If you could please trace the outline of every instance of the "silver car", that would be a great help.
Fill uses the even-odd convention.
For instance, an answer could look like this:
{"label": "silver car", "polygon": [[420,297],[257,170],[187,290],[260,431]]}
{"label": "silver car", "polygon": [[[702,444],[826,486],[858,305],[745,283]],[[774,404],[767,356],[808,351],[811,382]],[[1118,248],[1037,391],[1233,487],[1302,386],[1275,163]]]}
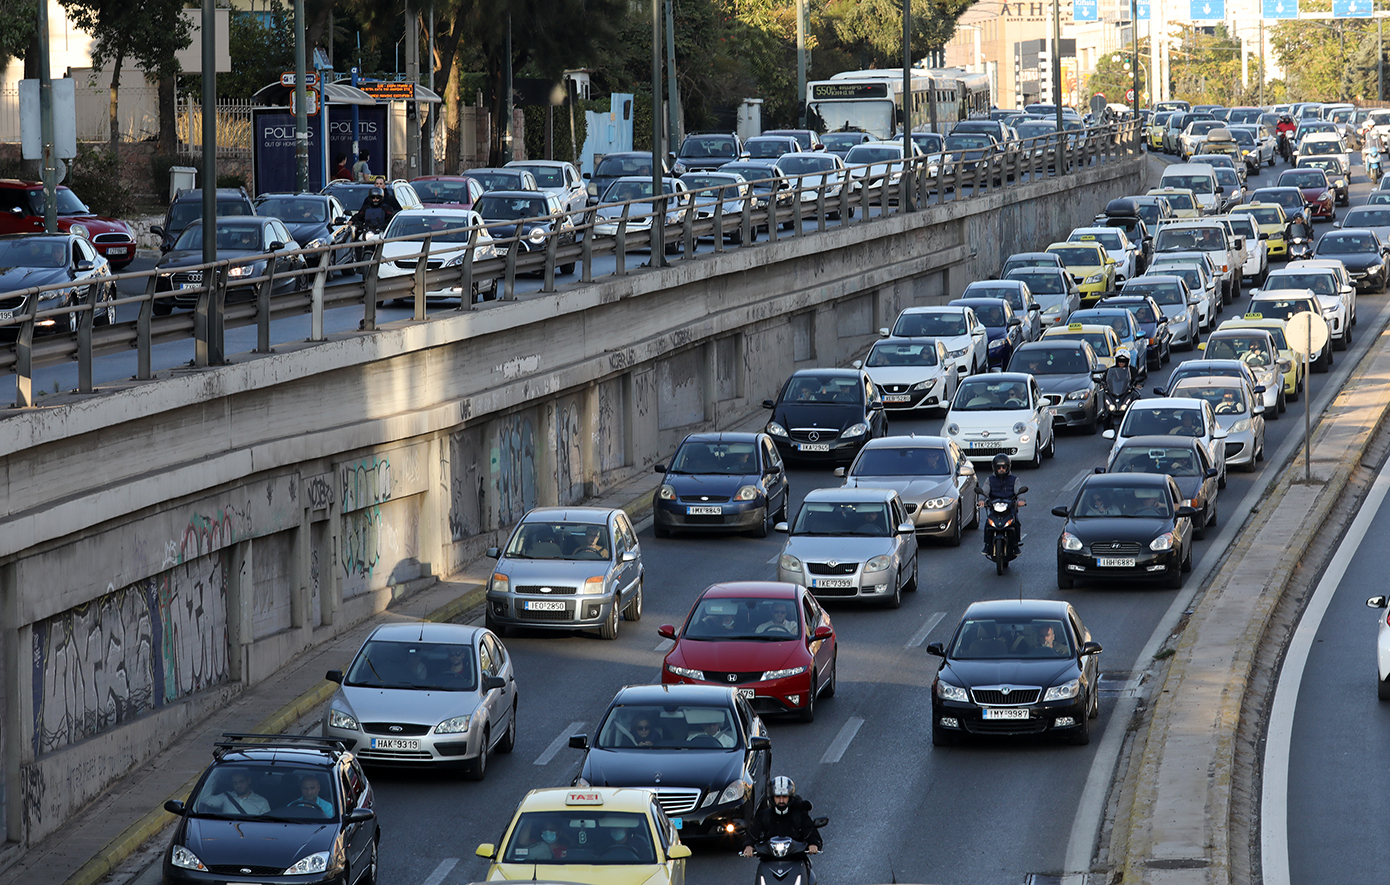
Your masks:
{"label": "silver car", "polygon": [[477,626],[420,622],[404,622],[381,625],[370,634],[346,671],[328,671],[327,679],[341,684],[323,715],[322,736],[340,741],[364,763],[463,767],[472,780],[484,778],[487,752],[510,753],[515,745],[518,693],[510,656],[494,634]]}
{"label": "silver car", "polygon": [[486,626],[501,636],[509,625],[554,630],[597,629],[604,640],[617,638],[619,614],[630,622],[641,618],[644,569],[637,537],[623,510],[587,507],[536,508],[523,517],[504,548],[488,548],[487,555],[498,560],[488,584],[486,596]]}
{"label": "silver car", "polygon": [[943,437],[899,436],[872,440],[863,447],[849,469],[837,468],[835,475],[845,477],[844,488],[892,489],[899,494],[909,518],[919,535],[944,538],[952,546],[959,546],[963,527],[978,525],[978,513],[975,469],[956,443]]}
{"label": "silver car", "polygon": [[1228,466],[1239,466],[1250,473],[1255,470],[1258,462],[1264,460],[1265,430],[1264,405],[1261,397],[1255,394],[1246,379],[1226,376],[1199,378],[1185,378],[1170,386],[1166,395],[1173,397],[1190,397],[1204,400],[1211,405],[1219,426],[1226,431],[1225,446],[1225,461]]}
{"label": "silver car", "polygon": [[900,607],[902,591],[916,591],[918,583],[916,531],[898,494],[890,489],[840,488],[814,490],[806,496],[793,524],[777,523],[776,530],[790,534],[778,561],[778,581],[804,585],[818,598],[879,600],[890,608]]}

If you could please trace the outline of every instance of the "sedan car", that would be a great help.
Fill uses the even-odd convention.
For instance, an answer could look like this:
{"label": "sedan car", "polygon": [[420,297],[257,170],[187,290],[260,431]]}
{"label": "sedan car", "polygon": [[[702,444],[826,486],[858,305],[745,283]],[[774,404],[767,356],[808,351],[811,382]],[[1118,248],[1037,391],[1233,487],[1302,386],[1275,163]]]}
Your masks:
{"label": "sedan car", "polygon": [[[1313,252],[1315,258],[1337,260],[1343,264],[1358,292],[1384,293],[1387,285],[1387,248],[1373,230],[1344,227],[1341,231],[1325,233],[1319,240]],[[1346,330],[1346,335],[1350,336],[1349,321]]]}
{"label": "sedan car", "polygon": [[1211,406],[1204,400],[1185,397],[1164,397],[1138,400],[1128,409],[1118,430],[1104,430],[1103,437],[1114,440],[1112,452],[1116,450],[1128,439],[1135,436],[1164,435],[1182,436],[1197,439],[1206,448],[1210,462],[1220,469],[1218,480],[1221,488],[1226,486],[1225,440],[1227,435],[1216,419]]}
{"label": "sedan car", "polygon": [[[353,241],[353,232],[347,210],[331,195],[302,193],[266,194],[259,195],[255,201],[256,215],[279,218],[285,225],[293,238],[302,248],[309,249],[332,245],[341,245],[345,248],[333,250],[330,265],[350,263],[354,252],[346,246]],[[309,259],[317,263],[321,256],[315,254]]]}
{"label": "sedan car", "polygon": [[958,443],[972,461],[989,461],[1000,452],[1035,468],[1040,467],[1043,458],[1050,458],[1056,452],[1051,410],[1036,381],[1029,375],[1018,373],[996,373],[962,381],[946,417],[945,426],[947,435]]}
{"label": "sedan car", "polygon": [[873,344],[864,359],[851,362],[854,368],[864,368],[879,391],[886,411],[910,411],[930,408],[944,413],[959,382],[958,365],[947,357],[946,345],[937,338],[883,338]]}
{"label": "sedan car", "polygon": [[[1236,377],[1244,379],[1253,389],[1260,387],[1265,388],[1260,395],[1265,409],[1264,416],[1267,420],[1276,420],[1285,409],[1284,386],[1282,382],[1283,363],[1273,338],[1265,329],[1224,329],[1212,334],[1205,346],[1206,358],[1188,360],[1173,369],[1167,382],[1172,385],[1185,378],[1204,377]],[[1162,397],[1167,395],[1167,389],[1156,387],[1155,392]]]}
{"label": "sedan car", "polygon": [[1242,467],[1248,472],[1254,472],[1258,462],[1264,460],[1265,426],[1263,399],[1264,387],[1253,388],[1241,377],[1188,377],[1170,385],[1165,394],[1169,397],[1189,397],[1203,400],[1212,406],[1218,424],[1226,433],[1224,444],[1225,465]]}
{"label": "sedan car", "polygon": [[[1307,208],[1306,216],[1313,221],[1324,219],[1330,221],[1335,220],[1335,203],[1333,190],[1325,172],[1319,169],[1290,169],[1281,173],[1276,183],[1277,187],[1298,187]],[[1264,189],[1255,193],[1260,194]]]}
{"label": "sedan car", "polygon": [[339,741],[365,763],[413,766],[460,766],[471,780],[484,779],[488,752],[510,753],[516,742],[518,691],[510,655],[497,637],[481,627],[456,624],[400,622],[381,625],[372,631],[346,670],[329,670],[325,678],[340,685],[325,711],[322,723],[323,737]]}
{"label": "sedan car", "polygon": [[1150,366],[1153,362],[1148,345],[1149,338],[1144,333],[1136,317],[1126,308],[1104,307],[1096,306],[1075,312],[1071,319],[1073,323],[1108,326],[1115,332],[1120,348],[1130,354],[1132,367],[1137,370],[1142,380],[1147,380]]}
{"label": "sedan car", "polygon": [[[831,619],[807,589],[799,584],[749,581],[714,584],[699,594],[679,632],[673,625],[663,625],[657,632],[675,643],[665,657],[661,678],[662,684],[736,685],[738,694],[758,714],[794,714],[804,721],[813,721],[816,699],[833,696],[836,689],[836,638]],[[634,725],[634,737],[643,737],[640,721]]]}
{"label": "sedan car", "polygon": [[1253,218],[1259,231],[1259,239],[1266,243],[1268,258],[1286,258],[1288,245],[1286,238],[1288,218],[1282,205],[1271,203],[1267,204],[1251,202],[1231,207],[1229,211],[1230,215],[1247,214]]}
{"label": "sedan car", "polygon": [[792,185],[799,192],[804,214],[808,211],[814,213],[824,194],[827,217],[838,218],[840,213],[837,207],[841,192],[847,180],[847,173],[843,160],[834,154],[821,151],[785,154],[776,160],[776,164],[791,181]]}
{"label": "sedan car", "polygon": [[[241,281],[261,277],[272,267],[276,275],[275,291],[307,288],[307,277],[288,275],[305,268],[304,256],[282,254],[298,250],[299,246],[279,219],[254,216],[237,216],[215,218],[215,234],[218,259],[232,259],[236,263],[227,270],[226,301],[249,300],[255,297],[256,284]],[[184,270],[203,264],[203,225],[200,218],[185,228],[171,250],[163,255],[156,264],[159,275],[157,283],[153,310],[156,315],[167,315],[176,307],[195,307],[204,287],[203,270]]]}
{"label": "sedan car", "polygon": [[985,371],[988,364],[988,331],[970,308],[957,306],[908,307],[899,314],[891,330],[884,328],[879,329],[880,337],[934,337],[945,345],[948,359],[955,362],[961,377]]}
{"label": "sedan car", "polygon": [[1121,297],[1141,296],[1157,305],[1166,321],[1170,350],[1173,343],[1180,343],[1185,350],[1192,350],[1200,341],[1200,317],[1198,310],[1201,300],[1190,292],[1184,279],[1176,275],[1155,273],[1128,280],[1121,286]]}
{"label": "sedan car", "polygon": [[672,531],[748,530],[758,537],[766,537],[769,526],[788,518],[790,493],[785,468],[771,437],[765,433],[694,433],[683,440],[668,464],[655,464],[655,471],[665,478],[653,496],[653,532],[658,537],[668,537]]}
{"label": "sedan car", "polygon": [[1061,264],[1055,266],[1015,267],[1002,274],[1006,281],[1016,281],[1026,284],[1039,306],[1040,334],[1053,326],[1069,324],[1072,313],[1081,308],[1081,296],[1079,287],[1071,275]]}
{"label": "sedan car", "polygon": [[[96,215],[68,186],[59,184],[56,188],[56,230],[85,238],[111,266],[113,271],[121,271],[136,258],[137,243],[132,228],[122,220]],[[38,181],[0,180],[0,235],[44,231],[44,185]]]}
{"label": "sedan car", "polygon": [[[497,254],[504,255],[514,246],[523,254],[547,251],[549,239],[555,238],[557,249],[572,245],[577,241],[574,223],[559,198],[544,192],[499,190],[486,191],[474,205],[474,209],[487,226],[487,232],[496,244]],[[571,261],[556,267],[557,272],[566,274],[575,272],[576,262]]]}
{"label": "sedan car", "polygon": [[[775,200],[778,211],[791,207],[798,197],[793,190],[793,183],[773,161],[748,161],[740,160],[721,166],[721,172],[741,176],[747,183],[750,210],[757,213],[753,222],[755,236],[758,229],[767,230],[767,211],[769,203]],[[789,220],[781,223],[783,229],[789,229],[795,222]]]}
{"label": "sedan car", "polygon": [[1069,603],[1057,600],[1020,599],[975,602],[969,606],[948,643],[930,643],[926,651],[943,659],[932,683],[932,744],[945,746],[967,736],[1042,734],[1084,745],[1090,741],[1090,720],[1099,716],[1099,655],[1102,651]]}
{"label": "sedan car", "polygon": [[[570,736],[569,746],[586,751],[573,785],[578,788],[635,787],[650,791],[662,813],[682,820],[681,830],[688,835],[719,835],[732,833],[735,820],[747,820],[769,795],[772,746],[767,727],[733,685],[629,685],[619,690],[600,719],[593,740],[583,734]],[[643,721],[649,725],[648,738],[639,738]]]}
{"label": "sedan car", "polygon": [[1002,299],[982,297],[971,297],[952,300],[948,305],[968,307],[985,327],[988,336],[987,359],[990,368],[1002,368],[1008,361],[1015,349],[1025,341],[1022,325],[1024,321],[1016,315],[1008,302]]}
{"label": "sedan car", "polygon": [[1223,308],[1221,278],[1213,271],[1210,259],[1203,252],[1180,252],[1156,255],[1146,275],[1176,276],[1182,279],[1196,302],[1194,307],[1198,324],[1198,335],[1202,328],[1210,328]]}
{"label": "sedan car", "polygon": [[[383,244],[378,272],[379,279],[414,275],[426,235],[430,238],[425,258],[427,270],[442,268],[462,268],[467,255],[472,228],[477,229],[472,253],[475,262],[497,257],[499,253],[491,235],[483,225],[482,217],[475,211],[432,207],[396,213],[383,235],[386,239],[409,238]],[[472,292],[465,296],[461,290],[462,277],[455,283],[443,281],[440,288],[426,292],[431,295],[471,302],[496,294],[497,278],[474,279]]]}
{"label": "sedan car", "polygon": [[1337,204],[1345,206],[1349,204],[1350,174],[1343,165],[1341,159],[1335,156],[1313,155],[1299,157],[1296,161],[1295,168],[1311,168],[1323,170],[1334,192]]}
{"label": "sedan car", "polygon": [[[687,172],[681,178],[691,195],[691,207],[698,219],[713,219],[716,214],[720,216],[722,235],[736,245],[742,243],[743,232],[741,224],[745,206],[752,194],[752,189],[741,174],[721,172]],[[759,226],[754,220],[750,225],[750,242],[756,240]]]}
{"label": "sedan car", "polygon": [[1109,325],[1073,322],[1063,326],[1054,326],[1046,331],[1042,340],[1046,342],[1071,341],[1088,343],[1103,369],[1107,369],[1114,365],[1117,356],[1121,350],[1120,342],[1114,331]]}
{"label": "sedan car", "polygon": [[541,191],[555,197],[564,212],[572,214],[582,211],[587,204],[587,194],[580,172],[572,163],[556,160],[515,160],[507,162],[505,168],[524,170],[530,173]]}
{"label": "sedan car", "polygon": [[[1286,322],[1299,313],[1311,313],[1324,319],[1328,332],[1328,340],[1320,347],[1314,349],[1310,355],[1312,371],[1321,373],[1329,371],[1334,362],[1333,351],[1341,343],[1342,335],[1349,331],[1349,324],[1343,321],[1346,315],[1344,306],[1333,307],[1332,300],[1307,288],[1293,288],[1295,276],[1281,276],[1300,272],[1286,267],[1277,275],[1270,274],[1275,283],[1268,288],[1253,291],[1249,311],[1244,318],[1276,319]],[[1327,271],[1310,270],[1304,275],[1310,278],[1321,272],[1331,276]]]}
{"label": "sedan car", "polygon": [[900,606],[902,592],[918,589],[917,545],[916,532],[897,493],[889,488],[821,488],[808,493],[792,524],[779,523],[776,529],[790,535],[778,560],[778,580],[808,587],[816,597],[876,601],[895,609]]}
{"label": "sedan car", "polygon": [[[637,232],[650,232],[656,210],[652,201],[653,185],[650,177],[626,177],[612,182],[604,192],[599,208],[595,209],[592,235],[596,237],[616,237],[621,229],[628,235]],[[675,241],[669,241],[669,233],[681,225],[690,206],[687,186],[679,179],[667,177],[662,180],[662,194],[667,198],[660,202],[664,212],[664,224],[668,233],[667,252],[679,244]],[[628,249],[646,242],[644,236],[641,243],[629,240]]]}
{"label": "sedan car", "polygon": [[[1295,215],[1304,215],[1305,218],[1309,217],[1307,204],[1300,188],[1289,186],[1273,186],[1260,188],[1250,193],[1247,197],[1250,204],[1278,204],[1283,210],[1287,218],[1291,220]],[[1237,211],[1234,207],[1231,211]]]}
{"label": "sedan car", "polygon": [[1042,305],[1034,296],[1026,281],[1017,279],[976,281],[968,284],[961,296],[962,299],[981,298],[1001,299],[1009,304],[1015,316],[1022,320],[1022,330],[1025,341],[1034,341],[1042,335]]}
{"label": "sedan car", "polygon": [[775,442],[779,454],[785,459],[799,461],[849,463],[867,440],[886,435],[887,425],[880,393],[866,372],[854,369],[808,369],[795,372],[783,386],[776,400],[763,400],[763,407],[772,410],[772,416],[765,429]]}
{"label": "sedan car", "polygon": [[1104,416],[1104,402],[1096,376],[1103,374],[1105,368],[1089,343],[1083,340],[1051,338],[1023,345],[1014,355],[1005,372],[1030,374],[1037,383],[1051,412],[1054,426],[1081,426],[1085,432],[1094,434]]}
{"label": "sedan car", "polygon": [[622,510],[591,507],[547,507],[530,510],[518,523],[504,548],[488,548],[487,555],[497,560],[486,590],[486,626],[500,637],[509,626],[551,630],[596,629],[603,639],[616,639],[620,612],[625,620],[638,621],[642,614],[644,568],[639,543],[628,516]]}
{"label": "sedan car", "polygon": [[[1368,229],[1374,232],[1382,243],[1390,243],[1390,207],[1383,205],[1368,205],[1351,208],[1339,222],[1334,223],[1334,227],[1354,229]],[[1390,202],[1390,194],[1386,194],[1386,202]]]}
{"label": "sedan car", "polygon": [[[898,186],[905,167],[903,143],[894,141],[877,141],[855,146],[845,155],[844,162],[848,168],[853,191],[868,191],[872,202],[886,201],[891,202],[897,199],[897,194],[891,190]],[[913,157],[920,156],[920,149],[913,144]],[[884,189],[889,191],[885,198]]]}
{"label": "sedan car", "polygon": [[1184,499],[1174,479],[1166,475],[1131,473],[1105,473],[1085,477],[1071,505],[1054,507],[1052,513],[1067,520],[1057,543],[1057,582],[1059,589],[1071,589],[1078,578],[1108,581],[1163,581],[1169,589],[1181,589],[1184,575],[1192,566],[1193,520],[1201,511],[1182,503]]}
{"label": "sedan car", "polygon": [[836,475],[845,477],[844,488],[886,488],[897,492],[919,536],[944,538],[950,546],[960,546],[963,527],[978,525],[978,500],[974,467],[957,444],[943,437],[914,436],[888,437],[866,445],[849,469],[836,469]]}
{"label": "sedan car", "polygon": [[1146,355],[1148,370],[1156,370],[1171,361],[1171,349],[1172,337],[1167,316],[1155,301],[1146,295],[1138,293],[1125,293],[1109,297],[1098,303],[1097,308],[1122,308],[1129,311],[1137,325],[1144,345],[1141,349]]}
{"label": "sedan car", "polygon": [[[86,303],[89,286],[96,286],[94,325],[108,325],[115,321],[115,307],[110,304],[118,297],[109,264],[84,237],[69,233],[0,235],[0,320],[22,317],[32,309],[43,311],[67,305]],[[35,321],[35,333],[76,331],[80,321],[78,312],[41,318]],[[58,283],[72,283],[71,288],[52,289],[40,294],[36,307],[30,303],[33,296],[17,294],[25,289]],[[9,337],[19,334],[20,325],[0,326],[0,336]]]}
{"label": "sedan car", "polygon": [[1142,436],[1130,439],[1111,453],[1105,472],[1115,474],[1139,473],[1170,476],[1175,481],[1182,496],[1181,504],[1197,509],[1198,513],[1192,518],[1195,539],[1205,539],[1208,526],[1216,525],[1218,517],[1218,471],[1210,462],[1204,448],[1194,439],[1169,436]]}
{"label": "sedan car", "polygon": [[471,209],[485,190],[482,184],[475,179],[465,176],[443,175],[433,175],[414,178],[410,182],[424,205],[458,209]]}
{"label": "sedan car", "polygon": [[1049,245],[1047,250],[1059,256],[1079,287],[1083,306],[1093,303],[1115,288],[1116,280],[1116,263],[1103,246],[1096,242],[1078,243],[1063,242]]}
{"label": "sedan car", "polygon": [[511,168],[476,168],[465,171],[463,175],[473,179],[482,185],[485,192],[496,190],[518,190],[536,191],[540,188],[533,175],[525,169]]}

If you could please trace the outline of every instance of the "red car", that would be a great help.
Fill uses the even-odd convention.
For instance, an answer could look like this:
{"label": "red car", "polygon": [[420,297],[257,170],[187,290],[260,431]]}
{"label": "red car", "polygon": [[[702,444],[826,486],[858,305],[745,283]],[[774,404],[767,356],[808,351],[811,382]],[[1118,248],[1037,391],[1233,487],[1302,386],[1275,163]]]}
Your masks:
{"label": "red car", "polygon": [[1309,221],[1321,218],[1331,220],[1335,219],[1335,194],[1323,170],[1311,168],[1299,168],[1282,171],[1277,182],[1278,187],[1298,187],[1308,208]]}
{"label": "red car", "polygon": [[427,207],[472,209],[474,203],[484,192],[484,186],[475,179],[466,176],[430,175],[416,178],[410,181],[420,199]]}
{"label": "red car", "polygon": [[659,634],[676,642],[663,661],[662,680],[663,684],[711,684],[736,687],[757,713],[795,713],[804,721],[813,721],[816,699],[835,694],[837,645],[830,617],[803,586],[778,582],[732,582],[711,585],[698,596],[679,635],[673,625],[660,626]]}
{"label": "red car", "polygon": [[[109,263],[113,270],[121,270],[136,258],[136,240],[130,227],[124,221],[96,216],[68,187],[59,185],[57,189],[57,221],[59,230],[84,236]],[[44,230],[43,186],[41,182],[0,179],[0,234],[40,232]]]}

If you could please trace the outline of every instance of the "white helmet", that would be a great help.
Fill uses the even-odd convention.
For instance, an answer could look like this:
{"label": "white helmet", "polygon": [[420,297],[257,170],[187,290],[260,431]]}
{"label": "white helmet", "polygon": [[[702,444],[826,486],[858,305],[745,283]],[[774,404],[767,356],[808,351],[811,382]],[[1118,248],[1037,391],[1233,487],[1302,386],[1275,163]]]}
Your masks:
{"label": "white helmet", "polygon": [[[795,785],[791,778],[784,776],[776,776],[772,782],[772,798],[784,797],[795,798]],[[789,811],[790,801],[786,807],[779,807],[774,801],[772,805],[775,813],[784,815]]]}

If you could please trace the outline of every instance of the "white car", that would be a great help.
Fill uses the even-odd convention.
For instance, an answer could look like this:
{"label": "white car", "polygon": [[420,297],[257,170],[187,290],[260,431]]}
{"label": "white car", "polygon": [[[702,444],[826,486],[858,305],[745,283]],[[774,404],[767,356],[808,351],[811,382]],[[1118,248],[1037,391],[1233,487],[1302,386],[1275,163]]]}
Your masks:
{"label": "white car", "polygon": [[1186,377],[1171,386],[1166,393],[1173,397],[1188,397],[1204,399],[1212,406],[1218,424],[1227,435],[1224,447],[1228,465],[1243,467],[1247,471],[1253,472],[1265,456],[1265,421],[1262,391],[1258,395],[1246,379],[1237,377]]}
{"label": "white car", "polygon": [[820,187],[824,184],[827,215],[838,217],[838,201],[847,176],[844,162],[840,157],[830,152],[816,151],[783,154],[774,164],[785,173],[800,194],[800,202],[814,206],[820,199]]}
{"label": "white car", "polygon": [[1259,236],[1258,224],[1254,217],[1243,213],[1218,216],[1213,219],[1219,221],[1231,232],[1233,238],[1243,238],[1244,251],[1240,267],[1241,276],[1260,285],[1268,271],[1268,242]]}
{"label": "white car", "polygon": [[[1378,697],[1382,700],[1390,700],[1390,615],[1379,615],[1378,620],[1378,628],[1376,648],[1378,679]],[[1366,604],[1369,608],[1384,609],[1390,606],[1390,597],[1382,595],[1368,598]]]}
{"label": "white car", "polygon": [[958,365],[948,358],[945,344],[936,338],[888,338],[875,342],[863,360],[853,360],[852,367],[864,369],[880,392],[885,410],[907,411],[921,409],[946,410],[959,383]]}
{"label": "white car", "polygon": [[929,337],[938,339],[945,345],[947,358],[955,362],[960,378],[988,369],[988,331],[970,308],[961,306],[907,307],[898,316],[892,329],[883,328],[879,330],[880,337]]}
{"label": "white car", "polygon": [[945,435],[959,445],[971,461],[989,461],[1001,452],[1017,462],[1024,462],[1035,468],[1041,466],[1042,459],[1055,454],[1055,441],[1051,409],[1033,376],[1025,373],[994,373],[962,380],[944,420]]}
{"label": "white car", "polygon": [[[852,190],[859,190],[866,187],[877,187],[884,183],[891,188],[899,184],[904,167],[904,154],[902,141],[879,141],[855,145],[845,156],[844,163],[849,169]],[[921,150],[914,142],[913,157],[923,156]],[[890,194],[889,199],[896,198]]]}
{"label": "white car", "polygon": [[1252,300],[1262,295],[1288,289],[1309,290],[1315,296],[1323,318],[1327,324],[1336,349],[1345,349],[1350,337],[1350,327],[1355,321],[1356,296],[1355,289],[1341,262],[1330,259],[1309,259],[1289,262],[1285,267],[1270,273],[1263,286],[1251,292]]}
{"label": "white car", "polygon": [[1218,487],[1225,488],[1227,483],[1224,441],[1228,433],[1218,424],[1212,407],[1204,400],[1186,397],[1141,398],[1130,406],[1118,430],[1110,429],[1103,431],[1103,437],[1113,441],[1110,458],[1127,439],[1139,436],[1183,435],[1198,439],[1206,450],[1210,461],[1219,470]]}
{"label": "white car", "polygon": [[[479,227],[472,261],[477,262],[496,257],[499,253],[479,214],[471,210],[440,208],[424,208],[397,212],[382,236],[387,240],[399,237],[412,238],[398,242],[388,242],[383,245],[378,275],[381,280],[414,274],[425,236],[430,236],[427,269],[432,270],[443,267],[459,267],[464,263],[470,232],[462,228]],[[496,289],[497,278],[480,280],[475,277],[473,298]],[[426,293],[443,297],[461,297],[460,289],[447,286]]]}
{"label": "white car", "polygon": [[[1312,269],[1328,272],[1335,282],[1336,299],[1341,302],[1341,312],[1349,318],[1348,325],[1353,327],[1357,322],[1357,291],[1356,286],[1345,266],[1341,261],[1329,258],[1315,258],[1289,262],[1282,270],[1285,272]],[[1340,312],[1332,304],[1333,298],[1323,292],[1321,287],[1309,286],[1318,297],[1320,306],[1334,336],[1342,334],[1345,330],[1333,323],[1331,316]]]}
{"label": "white car", "polygon": [[1155,256],[1145,274],[1175,275],[1183,278],[1192,294],[1198,299],[1197,310],[1201,329],[1211,328],[1221,307],[1220,281],[1211,271],[1211,265],[1205,253],[1173,253]]}
{"label": "white car", "polygon": [[1109,227],[1083,227],[1072,230],[1068,238],[1067,242],[1098,242],[1106,249],[1107,253],[1116,263],[1116,283],[1128,279],[1135,275],[1138,251],[1137,247],[1130,241],[1122,229]]}
{"label": "white car", "polygon": [[563,161],[533,160],[514,160],[506,164],[506,168],[518,168],[530,172],[540,190],[557,197],[565,211],[572,213],[580,212],[586,207],[587,199],[586,186],[577,168],[571,163]]}

